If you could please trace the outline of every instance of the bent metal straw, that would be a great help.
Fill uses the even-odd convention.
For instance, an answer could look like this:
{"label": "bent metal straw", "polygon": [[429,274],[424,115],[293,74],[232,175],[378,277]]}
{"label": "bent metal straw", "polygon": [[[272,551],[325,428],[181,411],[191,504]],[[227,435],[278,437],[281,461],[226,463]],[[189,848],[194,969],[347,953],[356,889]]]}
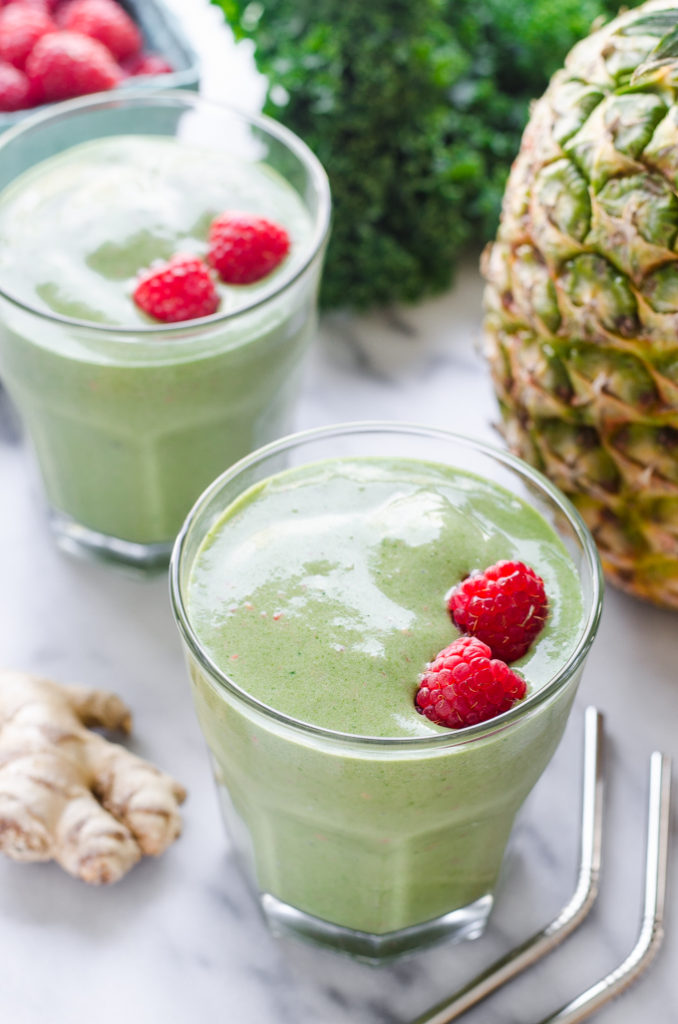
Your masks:
{"label": "bent metal straw", "polygon": [[[600,747],[602,718],[594,708],[588,708],[586,713],[580,874],[576,890],[571,900],[551,924],[495,963],[447,1000],[416,1020],[413,1024],[448,1024],[478,1002],[549,952],[581,923],[596,898],[601,852],[602,782]],[[651,755],[644,909],[639,936],[630,954],[617,968],[539,1024],[578,1024],[620,994],[636,980],[654,957],[662,942],[668,860],[671,773],[671,759],[657,751]]]}
{"label": "bent metal straw", "polygon": [[535,963],[562,942],[587,916],[597,897],[600,871],[604,780],[602,766],[603,717],[593,706],[585,711],[580,862],[576,887],[571,898],[551,923],[491,965],[462,988],[411,1024],[448,1024],[507,982]]}
{"label": "bent metal straw", "polygon": [[539,1024],[578,1024],[627,989],[648,966],[662,944],[668,859],[671,770],[671,758],[655,751],[650,759],[650,780],[644,909],[638,939],[630,954],[617,968],[554,1014],[543,1020]]}

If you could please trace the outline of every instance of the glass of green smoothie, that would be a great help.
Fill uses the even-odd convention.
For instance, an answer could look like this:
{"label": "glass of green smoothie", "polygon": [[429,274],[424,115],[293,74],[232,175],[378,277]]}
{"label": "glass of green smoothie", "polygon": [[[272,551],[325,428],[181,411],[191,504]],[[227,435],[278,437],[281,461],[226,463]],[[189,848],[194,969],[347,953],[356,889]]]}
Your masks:
{"label": "glass of green smoothie", "polygon": [[[578,513],[544,477],[509,454],[441,430],[394,423],[359,423],[308,431],[271,444],[227,470],[197,501],[178,537],[171,563],[171,598],[187,656],[197,713],[209,749],[228,833],[274,931],[298,933],[360,957],[379,960],[440,937],[473,938],[482,932],[491,908],[502,857],[517,812],[548,763],[561,738],[601,613],[602,577],[594,543]],[[419,677],[436,654],[460,636],[446,607],[449,590],[469,575],[503,559],[520,559],[542,577],[548,598],[548,618],[529,651],[511,666],[527,683],[527,696],[493,719],[454,730],[430,721],[414,707]]]}
{"label": "glass of green smoothie", "polygon": [[[192,504],[212,479],[244,455],[292,429],[292,417],[304,354],[315,329],[318,282],[329,225],[330,199],[327,178],[317,159],[297,137],[270,119],[242,114],[184,91],[138,92],[116,97],[98,95],[54,106],[0,136],[0,374],[19,410],[39,463],[55,534],[63,547],[142,567],[167,563],[175,536]],[[216,312],[183,322],[160,322],[139,308],[132,295],[140,273],[180,253],[206,260],[210,224],[227,210],[274,220],[289,236],[289,252],[275,270],[253,283],[227,285],[212,272],[219,298]]]}

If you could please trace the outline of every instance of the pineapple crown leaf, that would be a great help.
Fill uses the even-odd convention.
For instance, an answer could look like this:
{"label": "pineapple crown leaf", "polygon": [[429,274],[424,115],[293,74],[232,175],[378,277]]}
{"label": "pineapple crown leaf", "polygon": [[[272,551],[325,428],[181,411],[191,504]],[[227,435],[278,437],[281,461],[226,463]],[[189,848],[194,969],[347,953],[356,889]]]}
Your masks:
{"label": "pineapple crown leaf", "polygon": [[623,35],[662,35],[658,43],[635,70],[630,80],[630,86],[640,85],[661,74],[665,68],[678,65],[678,8],[673,8],[655,12],[633,20],[623,30]]}
{"label": "pineapple crown leaf", "polygon": [[620,34],[629,36],[634,35],[664,35],[678,25],[678,8],[673,7],[665,10],[657,11],[634,19],[620,29]]}

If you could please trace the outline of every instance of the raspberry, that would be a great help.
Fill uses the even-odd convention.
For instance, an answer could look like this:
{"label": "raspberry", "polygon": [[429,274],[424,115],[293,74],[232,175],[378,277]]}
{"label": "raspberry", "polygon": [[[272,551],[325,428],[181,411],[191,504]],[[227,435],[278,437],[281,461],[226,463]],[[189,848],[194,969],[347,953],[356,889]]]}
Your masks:
{"label": "raspberry", "polygon": [[0,112],[10,112],[25,109],[29,104],[30,84],[25,74],[11,64],[0,62]]}
{"label": "raspberry", "polygon": [[23,6],[39,7],[52,13],[62,0],[5,0],[4,6],[16,5]]}
{"label": "raspberry", "polygon": [[471,574],[451,591],[448,600],[448,608],[457,627],[488,644],[494,656],[510,663],[523,656],[543,627],[548,613],[548,604],[543,581],[531,568],[521,562],[504,560],[480,572]]}
{"label": "raspberry", "polygon": [[168,261],[156,265],[143,272],[139,278],[133,294],[134,300],[143,311],[157,319],[166,322],[177,322],[207,316],[215,312],[219,303],[219,297],[209,271],[203,262],[195,256],[184,254],[177,254]]}
{"label": "raspberry", "polygon": [[4,4],[0,1],[0,7],[5,7],[14,6],[27,8],[28,7],[40,10],[47,13],[51,13],[56,5],[57,0],[5,0]]}
{"label": "raspberry", "polygon": [[107,48],[95,40],[75,32],[59,31],[42,37],[35,45],[26,63],[26,72],[35,89],[45,101],[56,101],[94,92],[107,90],[118,84],[122,74]]}
{"label": "raspberry", "polygon": [[66,6],[60,18],[60,25],[66,30],[80,33],[92,38],[105,45],[118,61],[126,59],[139,52],[142,45],[142,36],[136,24],[123,8],[114,0],[72,0]]}
{"label": "raspberry", "polygon": [[0,59],[23,69],[30,53],[38,40],[45,35],[56,30],[56,26],[45,10],[39,7],[15,3],[3,9],[0,15]]}
{"label": "raspberry", "polygon": [[514,703],[525,696],[526,686],[524,680],[511,670],[505,662],[491,658],[491,649],[475,637],[463,636],[442,650],[428,666],[420,681],[415,703],[417,710],[432,721],[450,728],[460,728],[488,720],[510,709]]}
{"label": "raspberry", "polygon": [[268,274],[282,261],[289,251],[290,241],[287,231],[282,227],[260,216],[237,212],[227,212],[213,220],[209,234],[209,259],[223,281],[232,284],[247,284],[255,282]]}
{"label": "raspberry", "polygon": [[172,66],[160,55],[151,53],[141,53],[124,64],[126,72],[131,76],[155,75],[162,74],[171,73],[173,70]]}

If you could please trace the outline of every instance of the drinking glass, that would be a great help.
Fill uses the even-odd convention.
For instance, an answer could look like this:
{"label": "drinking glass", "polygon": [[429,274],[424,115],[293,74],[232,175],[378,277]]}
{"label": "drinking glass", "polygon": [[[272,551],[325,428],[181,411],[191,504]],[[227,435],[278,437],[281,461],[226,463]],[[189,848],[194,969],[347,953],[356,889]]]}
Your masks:
{"label": "drinking glass", "polygon": [[303,250],[239,305],[199,320],[125,327],[54,313],[50,308],[12,293],[0,279],[0,372],[23,420],[40,468],[53,529],[62,547],[141,567],[167,563],[174,538],[191,505],[213,478],[248,452],[291,430],[303,359],[315,329],[318,285],[329,223],[330,199],[327,178],[317,159],[300,139],[271,119],[243,114],[185,91],[137,92],[111,97],[99,95],[55,105],[0,136],[0,193],[31,167],[33,188],[40,189],[39,162],[76,146],[106,137],[157,136],[231,157],[246,167],[265,165],[297,193],[310,218],[311,230]]}
{"label": "drinking glass", "polygon": [[[378,960],[440,937],[473,938],[482,932],[491,908],[503,854],[517,812],[549,762],[561,738],[601,613],[602,579],[596,547],[584,523],[569,501],[537,471],[505,452],[441,430],[395,423],[356,423],[291,435],[245,458],[218,478],[194,506],[177,539],[170,570],[173,608],[186,653],[198,717],[209,748],[224,817],[233,846],[274,930],[300,934],[363,958]],[[576,635],[549,680],[501,716],[480,724],[428,736],[381,738],[341,733],[296,719],[253,696],[213,661],[202,643],[187,600],[194,562],[215,524],[251,487],[281,470],[346,456],[352,459],[376,456],[438,463],[489,480],[536,509],[552,527],[572,559],[581,590],[582,614]],[[272,671],[286,672],[291,666],[278,663]],[[239,516],[247,515],[247,505],[240,503]],[[303,487],[296,501],[303,504]]]}

